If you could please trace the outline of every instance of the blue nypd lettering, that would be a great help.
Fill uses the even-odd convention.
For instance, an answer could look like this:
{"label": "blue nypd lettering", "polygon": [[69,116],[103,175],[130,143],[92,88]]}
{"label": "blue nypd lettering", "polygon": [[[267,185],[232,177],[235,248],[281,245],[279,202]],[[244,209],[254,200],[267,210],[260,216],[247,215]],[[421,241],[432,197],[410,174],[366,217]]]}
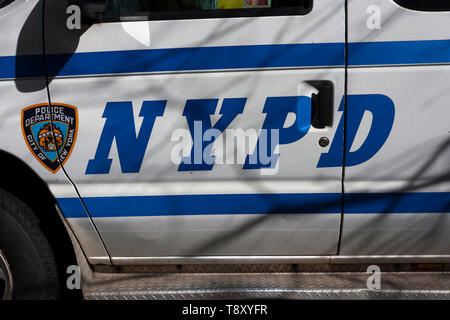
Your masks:
{"label": "blue nypd lettering", "polygon": [[[346,156],[345,166],[355,166],[363,163],[371,159],[382,147],[387,140],[393,126],[395,115],[395,109],[394,102],[388,97],[384,95],[375,94],[373,95],[349,95],[347,98],[347,135],[345,152]],[[344,117],[341,117],[340,122],[331,146],[329,152],[321,155],[317,168],[332,167],[338,167],[343,165]],[[350,152],[352,146],[364,115],[366,111],[372,113],[372,124],[368,136],[358,150]],[[344,111],[344,100],[343,98],[338,111]]]}
{"label": "blue nypd lettering", "polygon": [[[263,132],[270,132],[270,135],[266,134],[260,135],[254,153],[248,156],[243,169],[251,169],[274,168],[280,155],[274,153],[277,144],[272,143],[273,132],[277,132],[279,136],[279,144],[289,144],[297,141],[303,138],[307,133],[311,126],[311,98],[304,96],[292,96],[290,97],[271,97],[267,98],[263,111],[267,115],[263,125]],[[296,120],[289,128],[283,128],[289,113],[296,113]],[[266,149],[271,146],[266,159],[256,156],[266,154],[265,150],[261,152],[261,147]],[[252,157],[258,160],[255,164],[251,162]],[[275,161],[268,161],[273,157],[275,157]]]}
{"label": "blue nypd lettering", "polygon": [[[115,139],[122,173],[139,173],[154,125],[158,117],[163,117],[167,101],[144,101],[139,114],[143,121],[137,136],[133,113],[132,102],[108,102],[102,117],[106,119],[94,158],[88,161],[86,174],[108,174],[113,160],[108,158],[113,143]],[[304,96],[292,96],[288,97],[267,97],[262,113],[266,115],[254,152],[247,156],[242,169],[247,170],[274,168],[281,154],[275,154],[276,146],[295,143],[303,138],[309,132],[311,125],[311,98]],[[356,166],[369,160],[380,150],[388,138],[394,123],[395,109],[393,101],[385,95],[348,95],[347,100],[347,127],[346,166]],[[215,113],[219,99],[207,99],[187,100],[182,115],[186,119],[193,142],[190,155],[181,158],[177,171],[208,171],[213,169],[215,161],[212,151],[214,143],[238,116],[243,113],[247,98],[225,98],[219,110],[220,118],[213,126],[209,117]],[[343,166],[344,117],[342,116],[328,153],[322,154],[317,165],[318,168]],[[353,143],[366,111],[372,114],[372,124],[367,138],[358,150],[349,152]],[[290,112],[296,115],[295,123],[288,127],[283,127]],[[344,100],[343,98],[338,111],[344,112]],[[268,131],[272,134],[262,134]],[[195,158],[200,153],[200,159]],[[278,133],[275,137],[272,132]]]}
{"label": "blue nypd lettering", "polygon": [[103,116],[106,120],[94,159],[90,160],[86,170],[86,174],[105,174],[109,173],[112,162],[108,157],[114,138],[116,142],[122,173],[135,173],[139,172],[156,118],[163,116],[166,103],[166,101],[144,101],[141,109],[139,115],[143,120],[138,136],[136,137],[135,125],[132,106],[132,102],[108,102],[104,111]]}
{"label": "blue nypd lettering", "polygon": [[[213,169],[215,157],[211,155],[212,146],[216,140],[238,115],[243,112],[247,98],[235,98],[231,99],[224,99],[223,103],[220,110],[221,117],[213,127],[209,116],[214,114],[218,103],[218,99],[192,100],[187,100],[183,114],[186,117],[191,135],[194,139],[191,156],[183,158],[179,166],[178,171],[192,171],[209,170]],[[204,137],[204,131],[209,131],[210,135],[208,138],[209,143],[205,143],[205,139],[196,139],[196,137]],[[201,123],[200,128],[194,123]],[[201,155],[197,162],[196,155]],[[196,134],[196,127],[200,132]]]}

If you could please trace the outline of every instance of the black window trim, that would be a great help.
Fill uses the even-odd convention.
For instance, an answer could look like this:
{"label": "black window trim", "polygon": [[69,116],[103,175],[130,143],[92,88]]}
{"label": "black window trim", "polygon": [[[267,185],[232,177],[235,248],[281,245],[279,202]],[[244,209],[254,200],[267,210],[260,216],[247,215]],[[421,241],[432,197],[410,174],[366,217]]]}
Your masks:
{"label": "black window trim", "polygon": [[429,0],[393,0],[396,4],[404,8],[416,11],[431,12],[439,12],[450,11],[450,2],[447,0],[433,0],[435,1]]}
{"label": "black window trim", "polygon": [[0,2],[0,9],[1,9],[7,6],[15,1],[16,0],[7,0],[3,2]]}

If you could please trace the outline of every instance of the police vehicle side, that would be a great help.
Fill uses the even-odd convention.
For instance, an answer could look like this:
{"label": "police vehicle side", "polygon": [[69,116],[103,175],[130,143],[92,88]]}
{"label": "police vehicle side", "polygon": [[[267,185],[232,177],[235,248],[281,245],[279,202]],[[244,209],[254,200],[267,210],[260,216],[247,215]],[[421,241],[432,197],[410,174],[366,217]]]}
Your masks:
{"label": "police vehicle side", "polygon": [[388,263],[450,262],[450,138],[449,134],[450,8],[443,0],[425,4],[409,0],[133,1],[95,1],[17,0],[0,2],[0,98],[0,170],[0,277],[4,298],[57,298],[66,284],[67,266],[80,265],[84,276],[102,268],[110,270],[182,265],[272,265],[310,263]]}

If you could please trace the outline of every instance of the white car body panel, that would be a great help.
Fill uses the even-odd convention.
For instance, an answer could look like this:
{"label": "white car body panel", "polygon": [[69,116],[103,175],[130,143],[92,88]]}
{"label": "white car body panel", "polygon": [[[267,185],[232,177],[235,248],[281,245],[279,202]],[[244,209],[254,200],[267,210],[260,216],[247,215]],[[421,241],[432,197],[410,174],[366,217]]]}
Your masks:
{"label": "white car body panel", "polygon": [[[0,94],[2,101],[0,112],[0,151],[10,153],[23,161],[46,182],[91,264],[135,264],[238,260],[293,261],[300,257],[320,258],[363,256],[448,256],[450,252],[450,129],[448,81],[450,77],[450,12],[424,12],[402,8],[392,0],[314,0],[312,11],[304,15],[105,22],[74,30],[66,29],[67,1],[47,0],[45,11],[45,36],[41,34],[43,11],[39,0],[17,0],[0,10]],[[230,145],[222,150],[216,146],[224,143],[223,134],[215,142],[216,163],[209,169],[183,169],[172,156],[179,143],[173,136],[176,130],[190,131],[187,108],[189,101],[216,101],[215,108],[206,118],[214,128],[227,115],[225,105],[233,99],[234,106],[244,107],[224,128],[260,131],[277,114],[268,112],[266,103],[272,98],[311,96],[311,81],[326,81],[333,84],[332,123],[324,128],[310,127],[304,136],[276,147],[273,153],[280,154],[275,169],[249,169],[242,163],[218,163],[221,155],[241,157],[253,152],[256,141],[251,142],[244,155]],[[50,102],[54,105],[65,104],[76,107],[78,116],[76,142],[60,168],[53,173],[40,163],[25,140],[21,112],[28,107]],[[127,141],[112,120],[113,104],[124,128],[132,124],[136,135]],[[282,130],[295,125],[300,116],[291,111],[286,117]],[[379,9],[380,27],[369,27],[369,21]],[[145,147],[141,160],[126,145]],[[138,141],[141,133],[150,128],[148,143]],[[319,139],[329,138],[329,146],[319,146]],[[204,112],[202,104],[197,104],[198,114]],[[159,115],[153,102],[163,107]],[[344,158],[344,140],[349,145]],[[152,116],[156,117],[151,125],[146,122]]]}
{"label": "white car body panel", "polygon": [[[381,193],[438,194],[436,199],[425,197],[430,208],[438,201],[444,209],[440,212],[389,213],[390,208],[398,206],[395,200],[385,206],[386,214],[344,214],[340,253],[344,255],[384,255],[388,254],[403,255],[444,255],[450,253],[450,222],[449,209],[450,129],[448,80],[450,76],[449,56],[450,12],[422,12],[402,8],[392,1],[372,0],[349,1],[349,42],[370,45],[387,42],[386,49],[397,42],[400,46],[384,55],[379,51],[373,52],[373,57],[380,56],[380,63],[368,56],[365,64],[360,62],[352,66],[352,58],[359,58],[360,52],[349,46],[348,93],[382,93],[392,98],[396,108],[395,122],[391,134],[383,147],[371,160],[360,165],[346,168],[345,179],[346,198],[350,200],[353,193]],[[381,8],[381,29],[369,30],[366,26],[367,17],[366,10],[371,4]],[[361,132],[371,125],[369,119],[361,124]],[[388,55],[398,50],[399,55]],[[400,45],[409,46],[407,50]]]}
{"label": "white car body panel", "polygon": [[[86,77],[78,66],[63,68],[49,86],[52,101],[69,103],[78,107],[80,127],[77,142],[77,151],[64,166],[68,174],[75,183],[97,228],[112,258],[221,255],[258,256],[336,254],[340,220],[339,204],[341,185],[341,168],[315,169],[321,153],[328,151],[317,144],[320,137],[327,136],[331,139],[337,127],[340,114],[337,110],[344,94],[343,46],[340,65],[292,66],[260,68],[254,67],[222,68],[187,70],[120,72],[112,77],[93,74]],[[259,170],[242,170],[243,164],[215,164],[213,170],[181,172],[177,170],[179,163],[171,162],[171,152],[179,142],[170,140],[175,129],[188,129],[188,123],[182,114],[188,99],[219,99],[215,119],[220,119],[219,110],[224,98],[248,98],[243,112],[226,129],[261,129],[266,118],[262,111],[267,97],[297,96],[308,80],[328,80],[334,84],[334,121],[332,126],[311,132],[300,141],[278,147],[282,154],[277,175],[261,175]],[[174,49],[205,47],[210,48],[325,43],[341,44],[345,41],[344,24],[344,1],[320,1],[310,14],[296,16],[219,19],[202,19],[138,22],[104,23],[95,25],[82,34],[77,44],[75,54],[116,51]],[[173,216],[176,211],[164,216],[147,215],[144,209],[120,209],[105,216],[94,203],[99,198],[117,198],[138,196],[144,199],[161,195],[177,196],[192,195],[241,195],[268,194],[275,195],[284,193],[301,194],[306,193],[333,194],[337,200],[328,214],[283,214],[283,210],[273,215],[253,213],[219,215],[212,207],[210,214]],[[102,116],[107,102],[132,101],[137,134],[142,122],[138,117],[143,101],[167,100],[164,115],[156,119],[139,173],[123,173],[119,160],[120,155],[114,142],[109,155],[112,164],[107,174],[86,174],[88,161],[94,158],[105,122]],[[69,45],[53,43],[47,47],[48,54],[61,54]],[[62,190],[58,197],[63,210],[70,197]],[[233,154],[235,150],[228,148],[224,154]],[[48,27],[50,34],[60,32]],[[81,217],[68,216],[70,221]],[[327,24],[318,25],[326,18]],[[146,34],[151,38],[145,42]]]}

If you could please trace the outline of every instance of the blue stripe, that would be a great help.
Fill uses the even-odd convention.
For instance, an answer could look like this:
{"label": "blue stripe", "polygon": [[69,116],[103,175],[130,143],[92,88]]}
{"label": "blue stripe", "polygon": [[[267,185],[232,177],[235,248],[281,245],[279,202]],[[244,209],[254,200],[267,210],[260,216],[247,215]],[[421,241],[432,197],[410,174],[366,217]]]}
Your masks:
{"label": "blue stripe", "polygon": [[44,77],[45,73],[43,65],[43,55],[27,55],[25,56],[0,56],[0,79],[28,78],[29,77]]}
{"label": "blue stripe", "polygon": [[56,199],[58,205],[61,210],[61,211],[66,218],[89,218],[89,217],[80,199],[81,198],[60,198]]}
{"label": "blue stripe", "polygon": [[372,213],[370,214],[393,213],[450,213],[450,192],[425,192],[423,193],[381,193],[345,194],[344,201],[344,212],[347,214]]}
{"label": "blue stripe", "polygon": [[15,69],[16,68],[15,61],[16,61],[15,57],[9,56],[3,56],[1,57],[0,58],[0,78],[16,78],[16,74]]}
{"label": "blue stripe", "polygon": [[[83,199],[92,217],[96,218],[107,217],[156,216],[189,215],[274,214],[303,214],[307,213],[322,214],[335,214],[341,212],[341,193],[325,193],[323,194],[237,194],[146,196],[120,197],[87,197]],[[350,214],[363,213],[375,214],[394,213],[450,213],[450,193],[379,193],[377,194],[349,194],[345,196],[345,212]],[[84,211],[78,198],[60,198],[58,203],[67,218],[75,218],[86,217]]]}
{"label": "blue stripe", "polygon": [[[340,213],[341,194],[336,193],[328,194],[246,194],[182,195],[154,196],[112,197],[88,197],[83,199],[92,217],[114,217],[147,216],[194,215],[243,214],[280,214],[323,213]],[[79,206],[77,199],[71,198],[58,199],[58,203],[67,218],[84,217],[76,211]]]}
{"label": "blue stripe", "polygon": [[[345,43],[321,43],[319,44],[298,44],[264,45],[231,46],[161,49],[95,52],[68,54],[52,54],[47,57],[50,76],[71,76],[149,72],[213,70],[296,67],[345,66]],[[7,78],[35,76],[41,72],[42,63],[36,64],[36,56],[22,56],[20,63],[28,67],[18,74],[15,69],[15,57],[0,57],[0,78]],[[24,71],[28,70],[28,74]]]}
{"label": "blue stripe", "polygon": [[[345,43],[316,43],[309,44],[256,45],[161,49],[116,51],[48,55],[49,76],[76,76],[171,71],[189,71],[243,69],[297,67],[345,66]],[[394,65],[450,63],[450,40],[426,40],[424,41],[367,42],[349,43],[349,66]],[[44,75],[42,64],[42,56],[35,55],[17,57],[11,56],[0,57],[0,79],[8,79],[28,77],[40,77]]]}
{"label": "blue stripe", "polygon": [[425,41],[408,41],[386,42],[379,42],[349,43],[348,52],[349,57],[348,62],[350,66],[389,65],[427,64],[450,63],[450,40],[427,40]]}
{"label": "blue stripe", "polygon": [[309,67],[345,65],[344,52],[344,43],[325,43],[323,44],[297,44],[275,45],[233,46],[162,49],[81,53],[76,54],[70,57],[62,55],[54,55],[49,57],[51,66],[64,65],[61,70],[49,69],[50,75],[64,76],[98,74],[134,73],[143,72],[174,71],[229,69],[242,69],[286,67]]}

